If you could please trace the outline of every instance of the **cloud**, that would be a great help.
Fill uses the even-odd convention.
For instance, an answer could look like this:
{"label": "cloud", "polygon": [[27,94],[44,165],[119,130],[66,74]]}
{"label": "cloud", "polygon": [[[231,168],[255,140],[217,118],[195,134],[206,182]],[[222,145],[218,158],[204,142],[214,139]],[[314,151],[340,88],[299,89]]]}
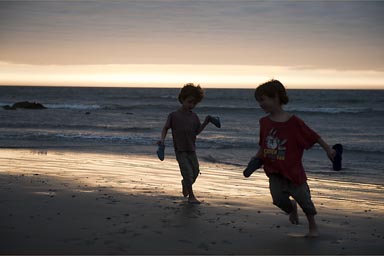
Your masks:
{"label": "cloud", "polygon": [[232,1],[228,0],[214,1],[187,1],[148,0],[144,1],[28,1],[0,2],[0,60],[17,63],[70,65],[77,64],[199,64],[305,66],[311,66],[315,68],[384,70],[384,52],[382,48],[384,41],[382,30],[384,2],[304,1]]}

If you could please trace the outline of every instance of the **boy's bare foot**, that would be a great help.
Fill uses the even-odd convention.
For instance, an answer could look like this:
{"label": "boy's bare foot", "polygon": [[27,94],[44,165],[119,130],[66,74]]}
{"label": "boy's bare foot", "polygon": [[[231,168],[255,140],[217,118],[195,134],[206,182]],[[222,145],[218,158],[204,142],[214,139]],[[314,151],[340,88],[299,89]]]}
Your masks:
{"label": "boy's bare foot", "polygon": [[188,201],[189,204],[200,204],[201,202],[194,197],[193,198],[189,198]]}
{"label": "boy's bare foot", "polygon": [[311,230],[310,228],[309,233],[304,237],[309,238],[317,238],[319,236],[318,231],[317,229],[316,229]]}
{"label": "boy's bare foot", "polygon": [[187,187],[184,185],[184,181],[183,180],[181,181],[182,185],[182,193],[184,197],[187,197],[189,195]]}
{"label": "boy's bare foot", "polygon": [[309,227],[309,233],[304,237],[309,238],[315,238],[319,236],[318,231],[317,224],[316,226],[315,216],[313,215],[308,215],[307,213],[306,217],[307,216]]}
{"label": "boy's bare foot", "polygon": [[292,224],[298,225],[299,223],[297,208],[297,204],[295,200],[292,200],[291,203],[292,203],[293,209],[291,213],[289,215],[289,219]]}

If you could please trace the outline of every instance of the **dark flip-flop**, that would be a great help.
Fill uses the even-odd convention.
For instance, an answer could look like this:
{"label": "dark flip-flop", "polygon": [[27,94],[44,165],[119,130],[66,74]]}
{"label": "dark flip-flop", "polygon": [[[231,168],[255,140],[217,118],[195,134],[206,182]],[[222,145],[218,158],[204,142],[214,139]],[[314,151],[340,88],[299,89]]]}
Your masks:
{"label": "dark flip-flop", "polygon": [[162,161],[164,160],[164,158],[165,152],[164,154],[165,149],[165,145],[164,144],[160,144],[158,145],[157,154],[158,158]]}
{"label": "dark flip-flop", "polygon": [[217,117],[210,116],[209,121],[210,122],[216,126],[217,128],[221,128],[221,124],[220,119],[221,118]]}
{"label": "dark flip-flop", "polygon": [[262,166],[262,160],[259,158],[255,158],[257,157],[253,158],[252,158],[248,164],[248,165],[244,171],[243,172],[244,177],[248,177],[247,178],[251,176],[251,174]]}
{"label": "dark flip-flop", "polygon": [[333,170],[338,171],[340,171],[342,168],[342,160],[343,146],[340,144],[334,144],[332,148],[336,151],[336,155],[333,160],[332,162],[333,164]]}

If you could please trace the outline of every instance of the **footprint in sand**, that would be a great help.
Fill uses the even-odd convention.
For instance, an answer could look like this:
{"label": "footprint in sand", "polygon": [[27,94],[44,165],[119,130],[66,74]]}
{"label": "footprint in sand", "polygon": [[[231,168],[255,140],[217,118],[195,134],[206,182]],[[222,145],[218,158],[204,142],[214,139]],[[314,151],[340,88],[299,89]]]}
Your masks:
{"label": "footprint in sand", "polygon": [[203,242],[204,243],[199,244],[198,248],[202,249],[206,251],[208,251],[210,247],[209,248],[209,244],[208,246],[207,244]]}
{"label": "footprint in sand", "polygon": [[183,243],[188,243],[188,244],[192,243],[192,242],[188,240],[181,239],[177,241]]}

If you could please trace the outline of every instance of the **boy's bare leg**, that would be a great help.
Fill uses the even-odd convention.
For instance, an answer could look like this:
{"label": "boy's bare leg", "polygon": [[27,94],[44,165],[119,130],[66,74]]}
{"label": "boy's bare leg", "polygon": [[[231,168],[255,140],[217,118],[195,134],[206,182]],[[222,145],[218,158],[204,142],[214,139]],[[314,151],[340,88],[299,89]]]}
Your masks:
{"label": "boy's bare leg", "polygon": [[297,209],[297,204],[295,200],[291,200],[291,201],[293,208],[292,212],[289,215],[289,219],[292,224],[297,224],[295,225],[299,224],[298,214]]}
{"label": "boy's bare leg", "polygon": [[188,202],[192,204],[200,204],[200,203],[199,199],[198,201],[193,192],[192,185],[187,185],[186,188],[187,186],[187,190],[189,195]]}
{"label": "boy's bare leg", "polygon": [[315,221],[315,216],[313,215],[309,215],[307,214],[306,216],[308,220],[309,228],[309,232],[306,236],[306,237],[310,238],[314,238],[319,236],[318,231],[317,225]]}
{"label": "boy's bare leg", "polygon": [[184,180],[181,181],[182,185],[182,193],[184,197],[187,197],[189,195],[188,190],[184,183]]}

